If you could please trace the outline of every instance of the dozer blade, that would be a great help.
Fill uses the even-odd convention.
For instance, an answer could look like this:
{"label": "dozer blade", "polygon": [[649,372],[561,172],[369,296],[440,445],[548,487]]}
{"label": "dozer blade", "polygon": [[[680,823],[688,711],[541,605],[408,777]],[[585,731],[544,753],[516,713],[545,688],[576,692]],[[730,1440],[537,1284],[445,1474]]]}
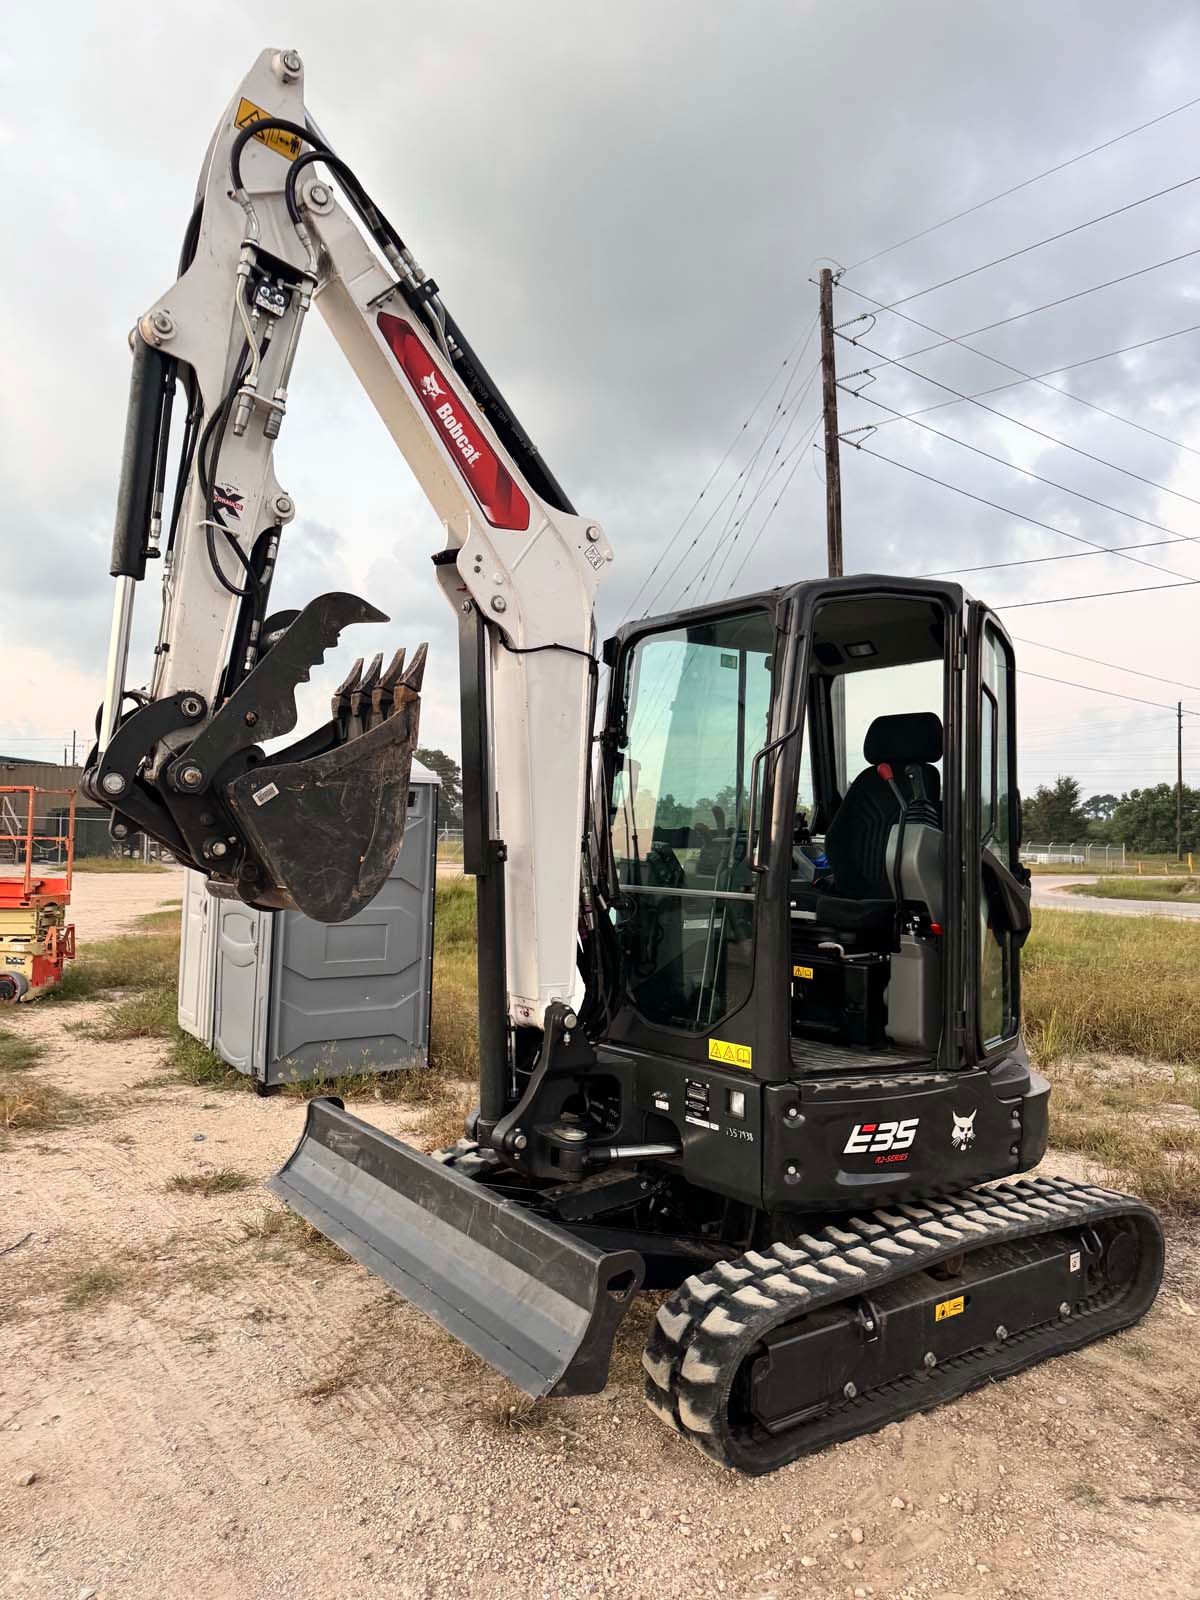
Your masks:
{"label": "dozer blade", "polygon": [[613,1337],[642,1280],[645,1265],[634,1250],[602,1251],[347,1113],[336,1098],[311,1099],[304,1131],[293,1154],[267,1185],[284,1203],[531,1396],[596,1393],[606,1384]]}

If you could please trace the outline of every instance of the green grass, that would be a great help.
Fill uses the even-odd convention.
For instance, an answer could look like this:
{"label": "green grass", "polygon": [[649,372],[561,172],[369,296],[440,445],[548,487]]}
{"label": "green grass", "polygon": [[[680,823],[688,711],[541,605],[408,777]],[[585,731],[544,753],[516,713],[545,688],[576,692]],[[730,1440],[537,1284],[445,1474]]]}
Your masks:
{"label": "green grass", "polygon": [[449,1079],[466,1080],[475,1078],[478,1056],[478,1003],[476,969],[476,927],[474,882],[449,878],[437,884],[433,974],[434,994],[431,1025],[430,1058],[432,1070]]}
{"label": "green grass", "polygon": [[1200,1064],[1200,925],[1167,920],[1039,910],[1035,911],[1033,931],[1022,956],[1024,1033],[1039,1062],[1094,1052],[1147,1056],[1164,1062]]}
{"label": "green grass", "polygon": [[[1078,1153],[1113,1173],[1115,1180],[1166,1214],[1200,1216],[1200,924],[1038,910],[1023,959],[1024,1029],[1034,1059],[1052,1080],[1050,1137],[1053,1147]],[[1104,1063],[1110,1057],[1128,1058],[1116,1067]]]}
{"label": "green grass", "polygon": [[96,1022],[79,1026],[78,1031],[88,1038],[110,1042],[149,1037],[166,1037],[173,1026],[176,1013],[176,996],[173,989],[155,987],[129,997],[115,1004]]}
{"label": "green grass", "polygon": [[44,1054],[44,1047],[40,1042],[26,1039],[6,1029],[0,1029],[0,1072],[18,1071],[29,1067]]}
{"label": "green grass", "polygon": [[175,1079],[198,1087],[233,1089],[249,1088],[249,1080],[227,1064],[199,1040],[184,1031],[172,1020],[170,1035],[172,1042],[165,1062]]}
{"label": "green grass", "polygon": [[135,858],[108,856],[87,856],[75,860],[73,869],[75,873],[91,874],[108,873],[161,873],[171,870],[167,867],[156,863],[145,863]]}
{"label": "green grass", "polygon": [[1071,893],[1087,897],[1193,903],[1200,902],[1200,876],[1174,877],[1136,876],[1101,877],[1093,884],[1071,885]]}
{"label": "green grass", "polygon": [[68,966],[61,983],[47,993],[46,999],[56,1003],[99,996],[112,991],[143,991],[154,988],[174,987],[177,980],[179,941],[176,915],[174,930],[149,928],[139,932],[90,943],[83,954]]}

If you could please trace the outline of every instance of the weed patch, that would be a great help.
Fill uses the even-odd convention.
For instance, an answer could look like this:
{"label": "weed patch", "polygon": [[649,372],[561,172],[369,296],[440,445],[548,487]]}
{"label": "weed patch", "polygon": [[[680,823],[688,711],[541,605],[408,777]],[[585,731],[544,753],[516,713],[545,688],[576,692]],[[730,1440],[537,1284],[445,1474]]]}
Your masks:
{"label": "weed patch", "polygon": [[339,1393],[352,1385],[359,1378],[359,1370],[353,1359],[341,1359],[332,1371],[311,1383],[301,1388],[298,1392],[301,1397],[309,1399],[316,1403]]}
{"label": "weed patch", "polygon": [[0,1072],[17,1071],[30,1067],[44,1054],[44,1047],[40,1042],[24,1038],[6,1029],[0,1031]]}
{"label": "weed patch", "polygon": [[171,1032],[173,1041],[166,1061],[177,1080],[196,1086],[210,1088],[238,1089],[248,1087],[250,1081],[228,1065],[200,1041],[173,1024]]}
{"label": "weed patch", "polygon": [[1170,1072],[1141,1072],[1134,1063],[1130,1070],[1119,1075],[1090,1068],[1051,1068],[1050,1138],[1053,1146],[1083,1154],[1117,1176],[1118,1181],[1166,1215],[1200,1216],[1200,1074],[1185,1066]]}
{"label": "weed patch", "polygon": [[78,1030],[82,1036],[98,1041],[111,1042],[147,1037],[169,1038],[174,1030],[177,1004],[174,989],[154,988],[119,1001],[94,1022],[80,1025]]}
{"label": "weed patch", "polygon": [[48,1081],[14,1075],[0,1075],[0,1129],[9,1132],[38,1131],[60,1126],[79,1114],[83,1103]]}
{"label": "weed patch", "polygon": [[266,1244],[275,1241],[286,1246],[297,1247],[313,1258],[333,1264],[344,1264],[350,1261],[349,1256],[303,1219],[290,1211],[282,1210],[264,1210],[259,1217],[240,1223],[244,1239]]}
{"label": "weed patch", "polygon": [[118,1257],[112,1261],[88,1266],[67,1280],[63,1287],[63,1298],[66,1304],[76,1309],[111,1300],[134,1286],[139,1274],[135,1263]]}
{"label": "weed patch", "polygon": [[210,1172],[194,1174],[175,1174],[165,1186],[169,1192],[197,1195],[207,1197],[244,1190],[255,1181],[251,1176],[235,1168],[225,1167]]}

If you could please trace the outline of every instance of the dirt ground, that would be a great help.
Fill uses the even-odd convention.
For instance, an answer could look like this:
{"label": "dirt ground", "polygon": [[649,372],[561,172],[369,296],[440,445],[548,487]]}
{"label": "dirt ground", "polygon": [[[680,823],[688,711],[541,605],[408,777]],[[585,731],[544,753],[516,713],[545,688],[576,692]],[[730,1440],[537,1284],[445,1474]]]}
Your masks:
{"label": "dirt ground", "polygon": [[[1172,1236],[1166,1285],[1152,1316],[1131,1332],[755,1482],[722,1472],[663,1429],[640,1400],[639,1357],[650,1307],[630,1313],[605,1395],[509,1411],[519,1397],[376,1280],[269,1221],[279,1210],[258,1186],[291,1149],[303,1119],[300,1101],[184,1086],[138,1087],[160,1070],[161,1042],[93,1043],[70,1031],[97,1003],[32,1006],[10,1022],[50,1047],[33,1071],[94,1102],[94,1114],[47,1133],[20,1134],[0,1156],[0,1596],[47,1600],[500,1596],[788,1597],[996,1597],[1191,1600],[1200,1595],[1200,1279],[1194,1237]],[[82,942],[180,894],[176,876],[82,879],[74,910]],[[224,1168],[251,1175],[251,1188],[207,1197],[168,1189],[169,1180]],[[391,1103],[358,1108],[385,1129],[403,1134],[414,1113]]]}

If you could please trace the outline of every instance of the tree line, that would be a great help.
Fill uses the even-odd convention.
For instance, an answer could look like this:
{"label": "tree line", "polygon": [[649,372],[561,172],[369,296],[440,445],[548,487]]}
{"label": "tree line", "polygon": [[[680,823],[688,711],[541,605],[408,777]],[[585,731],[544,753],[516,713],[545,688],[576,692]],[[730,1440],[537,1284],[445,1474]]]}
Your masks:
{"label": "tree line", "polygon": [[[1070,776],[1059,776],[1052,785],[1040,785],[1032,795],[1022,798],[1022,837],[1028,843],[1064,842],[1088,842],[1122,844],[1142,853],[1173,853],[1176,845],[1176,785],[1164,782],[1147,788],[1136,788],[1119,796],[1109,793],[1082,798],[1080,782]],[[1182,786],[1182,840],[1184,852],[1200,848],[1200,789]]]}

